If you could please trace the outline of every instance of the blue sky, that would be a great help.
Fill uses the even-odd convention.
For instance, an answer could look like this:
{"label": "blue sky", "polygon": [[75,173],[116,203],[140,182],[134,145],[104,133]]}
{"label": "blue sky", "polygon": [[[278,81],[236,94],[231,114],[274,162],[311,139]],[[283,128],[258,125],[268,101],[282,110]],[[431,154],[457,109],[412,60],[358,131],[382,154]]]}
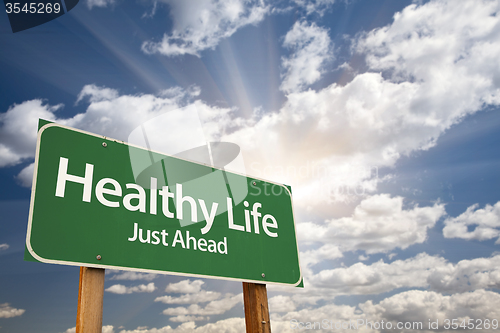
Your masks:
{"label": "blue sky", "polygon": [[[267,286],[273,332],[295,332],[293,322],[357,320],[400,323],[439,321],[439,331],[447,331],[444,319],[500,319],[500,257],[498,242],[500,235],[499,152],[500,56],[500,1],[364,1],[318,0],[266,1],[82,0],[72,11],[51,22],[13,35],[6,14],[0,15],[0,259],[0,332],[74,332],[78,291],[78,268],[23,261],[38,117],[125,141],[136,126],[181,107],[198,108],[206,141],[227,141],[240,145],[246,173],[292,185],[304,289]],[[103,332],[242,332],[244,327],[241,282],[108,271],[105,284]],[[196,134],[182,122],[175,127],[188,136]],[[383,332],[362,326],[361,332]]]}

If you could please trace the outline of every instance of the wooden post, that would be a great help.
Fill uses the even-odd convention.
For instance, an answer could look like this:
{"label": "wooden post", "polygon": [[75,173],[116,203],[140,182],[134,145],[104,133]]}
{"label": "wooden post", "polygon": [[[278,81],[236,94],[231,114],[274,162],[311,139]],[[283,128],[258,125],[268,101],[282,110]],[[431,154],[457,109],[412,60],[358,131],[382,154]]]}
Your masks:
{"label": "wooden post", "polygon": [[271,329],[269,315],[267,295],[266,284],[261,284],[249,283],[243,282],[243,288],[244,304],[246,328],[246,333],[270,333]]}
{"label": "wooden post", "polygon": [[104,287],[105,269],[84,267],[80,267],[80,276],[78,302],[76,325],[76,333],[98,333],[102,332],[103,301]]}

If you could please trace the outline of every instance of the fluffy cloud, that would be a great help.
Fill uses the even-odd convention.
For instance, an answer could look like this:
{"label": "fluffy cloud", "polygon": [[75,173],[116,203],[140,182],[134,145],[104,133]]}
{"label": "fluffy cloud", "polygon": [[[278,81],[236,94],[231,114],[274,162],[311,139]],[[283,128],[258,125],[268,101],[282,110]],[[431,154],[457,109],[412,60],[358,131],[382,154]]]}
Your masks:
{"label": "fluffy cloud", "polygon": [[172,283],[168,284],[165,290],[166,292],[171,293],[187,293],[185,294],[193,293],[197,293],[201,291],[201,287],[204,283],[204,281],[200,280],[196,280],[192,281],[188,279],[176,283]]}
{"label": "fluffy cloud", "polygon": [[[473,319],[473,324],[478,324],[477,319],[490,319],[498,318],[500,311],[494,304],[500,303],[500,295],[494,292],[482,290],[477,290],[473,292],[467,293],[456,294],[448,296],[442,295],[434,292],[413,290],[398,294],[383,300],[379,304],[375,305],[370,301],[358,305],[368,318],[378,318],[394,322],[421,322],[424,329],[428,327],[429,320],[434,321],[439,320],[439,327],[438,332],[445,332],[450,331],[443,327],[445,319],[457,319],[459,326],[464,320]],[[494,329],[485,329],[485,326],[481,325],[481,331],[486,332],[492,332],[497,331]],[[409,332],[413,330],[406,330],[402,332]]]}
{"label": "fluffy cloud", "polygon": [[272,313],[277,313],[294,311],[296,307],[296,305],[292,298],[289,296],[278,295],[273,297],[269,298],[268,302],[269,306],[269,312]]}
{"label": "fluffy cloud", "polygon": [[5,243],[4,244],[0,244],[0,251],[5,250],[9,248],[9,245]]}
{"label": "fluffy cloud", "polygon": [[63,106],[59,105],[52,106],[45,104],[42,100],[36,99],[30,101],[26,101],[20,104],[15,104],[8,109],[6,113],[0,114],[0,167],[10,166],[20,163],[23,159],[34,158],[38,119],[41,118],[52,121],[56,119],[55,112]]}
{"label": "fluffy cloud", "polygon": [[498,57],[500,42],[498,4],[490,1],[464,1],[460,7],[454,1],[432,1],[421,5],[413,4],[395,16],[393,24],[357,37],[354,43],[354,51],[366,57],[368,72],[356,75],[352,81],[343,86],[333,84],[318,91],[309,90],[287,94],[287,101],[279,112],[262,116],[249,126],[244,126],[224,139],[237,143],[244,148],[245,156],[255,164],[254,170],[268,177],[302,188],[295,196],[305,207],[317,205],[319,200],[328,201],[349,200],[349,192],[357,199],[376,189],[378,173],[369,171],[392,166],[401,156],[432,147],[440,135],[467,115],[483,109],[485,105],[498,105],[500,101],[500,69]]}
{"label": "fluffy cloud", "polygon": [[[445,220],[445,226],[443,229],[443,235],[447,238],[460,238],[470,240],[478,240],[480,241],[500,237],[500,201],[493,206],[487,204],[483,209],[478,209],[479,205],[477,204],[468,207],[466,211],[457,217],[454,218],[450,217]],[[475,226],[473,230],[469,231],[469,226]],[[500,238],[496,240],[497,245],[500,241]]]}
{"label": "fluffy cloud", "polygon": [[331,48],[331,42],[326,29],[319,27],[315,23],[310,24],[297,21],[285,37],[283,45],[288,48],[292,49],[292,54],[287,58],[282,58],[282,65],[285,71],[280,89],[287,93],[293,92],[297,92],[320,79],[322,66],[329,60],[333,59]]}
{"label": "fluffy cloud", "polygon": [[88,98],[89,102],[94,103],[104,101],[109,101],[115,99],[119,97],[117,90],[109,88],[101,87],[91,84],[93,85],[87,85],[83,87],[77,98],[76,105],[85,98]]}
{"label": "fluffy cloud", "polygon": [[[192,304],[187,307],[182,307],[168,308],[163,311],[163,314],[171,316],[170,320],[176,322],[180,322],[208,320],[210,315],[215,315],[222,314],[231,309],[237,304],[242,303],[242,294],[237,295],[227,294],[222,297],[222,294],[218,292],[202,290],[201,288],[204,283],[201,279],[192,281],[188,279],[175,283],[171,283],[166,287],[165,291],[169,293],[184,293],[177,297],[167,295],[155,298],[155,302],[162,302],[166,304]],[[203,307],[196,303],[208,303]]]}
{"label": "fluffy cloud", "polygon": [[329,295],[354,294],[376,294],[390,291],[396,289],[406,287],[424,287],[428,286],[428,278],[432,270],[446,263],[445,259],[428,255],[424,253],[412,258],[405,260],[397,260],[391,263],[386,263],[381,260],[370,265],[362,263],[357,263],[349,267],[345,267],[323,270],[306,279],[313,287],[323,290],[329,290]]}
{"label": "fluffy cloud", "polygon": [[130,271],[124,271],[117,274],[113,275],[108,279],[113,280],[143,280],[150,281],[154,279],[159,275],[155,274],[147,273],[142,273]]}
{"label": "fluffy cloud", "polygon": [[157,289],[156,288],[153,282],[150,283],[146,285],[142,284],[137,286],[127,287],[123,285],[119,284],[114,285],[106,289],[105,290],[105,291],[117,294],[123,294],[140,293],[145,292],[150,293]]}
{"label": "fluffy cloud", "polygon": [[169,296],[169,295],[158,297],[155,300],[155,302],[162,302],[166,304],[185,304],[202,303],[216,300],[220,298],[221,294],[218,292],[201,290],[201,291],[191,294],[185,294],[178,297]]}
{"label": "fluffy cloud", "polygon": [[30,187],[32,186],[33,178],[34,167],[34,163],[31,163],[22,170],[15,178],[19,184],[20,185],[24,187]]}
{"label": "fluffy cloud", "polygon": [[185,315],[177,315],[179,316],[171,317],[169,320],[173,322],[191,322],[207,320],[210,318],[208,317],[199,316]]}
{"label": "fluffy cloud", "polygon": [[[315,308],[309,308],[290,312],[284,315],[272,314],[271,323],[273,332],[295,332],[300,321],[304,328],[308,322],[312,324],[319,323],[316,327],[322,325],[324,329],[332,330],[336,327],[340,330],[342,324],[349,329],[349,323],[360,332],[380,332],[381,323],[384,322],[386,327],[390,324],[395,331],[399,322],[402,328],[396,331],[401,332],[415,332],[416,330],[424,332],[448,332],[451,328],[445,329],[443,325],[445,319],[458,319],[459,325],[464,320],[473,319],[476,325],[476,318],[485,319],[499,318],[499,310],[496,305],[500,300],[500,294],[483,290],[446,296],[435,292],[413,290],[400,293],[384,299],[377,304],[370,301],[353,306],[330,304]],[[439,320],[439,328],[435,330],[429,330],[429,320],[434,321]],[[483,327],[482,332],[496,332],[491,326],[488,330]],[[404,329],[405,323],[408,327],[412,327],[416,329]]]}
{"label": "fluffy cloud", "polygon": [[[385,194],[371,196],[363,201],[354,209],[353,216],[330,220],[323,224],[308,222],[298,224],[297,229],[299,240],[307,242],[316,242],[336,244],[343,251],[363,250],[367,253],[387,252],[396,248],[404,249],[413,244],[425,242],[427,235],[427,230],[433,227],[440,217],[445,214],[444,205],[437,203],[429,207],[421,207],[415,206],[410,209],[403,209],[403,197],[392,197]],[[337,248],[331,247],[335,258]]]}
{"label": "fluffy cloud", "polygon": [[[407,7],[401,12],[394,15],[394,22],[389,26],[369,32],[357,44],[358,50],[367,54],[366,59],[371,69],[389,71],[394,81],[404,81],[421,82],[423,87],[435,87],[432,91],[424,90],[428,97],[433,97],[428,106],[438,102],[444,102],[453,108],[455,114],[476,109],[483,103],[498,103],[499,95],[497,77],[499,72],[497,55],[499,50],[498,12],[500,8],[498,1],[463,1],[459,7],[454,1],[439,0],[420,5],[414,4]],[[434,120],[438,120],[443,116],[445,111],[435,108]],[[453,99],[465,92],[468,93],[453,103]],[[445,97],[444,92],[452,93]]]}
{"label": "fluffy cloud", "polygon": [[[243,303],[243,294],[233,295],[228,293],[221,299],[215,300],[210,302],[204,307],[202,307],[197,304],[192,304],[187,307],[182,307],[168,308],[161,312],[165,315],[174,316],[169,320],[177,321],[181,321],[184,319],[191,320],[195,316],[200,316],[219,315],[224,313],[228,311],[238,304]],[[204,318],[201,320],[205,320],[209,318]]]}
{"label": "fluffy cloud", "polygon": [[[348,267],[340,267],[332,269],[320,269],[315,272],[309,268],[304,269],[305,279],[307,286],[307,290],[294,290],[291,296],[294,302],[298,305],[309,303],[315,304],[319,299],[328,300],[340,295],[357,295],[379,294],[405,288],[426,288],[437,292],[450,294],[467,292],[480,289],[500,288],[500,255],[489,258],[478,258],[470,260],[463,260],[454,264],[439,256],[430,256],[424,252],[414,257],[404,260],[397,260],[387,263],[382,260],[369,264],[359,262]],[[270,287],[274,290],[279,290],[286,293],[291,292],[283,288]]]}
{"label": "fluffy cloud", "polygon": [[[445,319],[457,318],[460,324],[463,320],[473,319],[498,318],[500,314],[497,305],[500,300],[500,294],[480,289],[475,291],[455,294],[447,296],[433,291],[412,290],[399,293],[384,299],[377,304],[371,301],[359,304],[355,306],[328,304],[323,306],[292,311],[282,315],[272,311],[271,316],[272,331],[283,333],[297,331],[291,325],[293,320],[304,323],[311,322],[318,322],[324,325],[341,324],[345,322],[359,323],[359,332],[377,332],[380,330],[370,329],[368,322],[376,323],[390,322],[395,326],[398,322],[409,325],[421,323],[423,328],[422,332],[431,332],[428,328],[429,319],[433,321],[439,320],[439,329],[431,331],[438,332],[448,332],[443,326]],[[233,333],[245,331],[244,318],[230,318],[198,327],[192,322],[187,322],[174,329],[169,326],[159,328],[128,330],[123,330],[119,333],[155,333],[202,332],[206,333],[219,332]],[[497,331],[491,328],[481,330],[486,333]],[[411,332],[404,329],[400,332]]]}
{"label": "fluffy cloud", "polygon": [[0,304],[0,318],[8,318],[20,316],[26,311],[23,309],[17,309],[10,306],[9,303],[2,303],[4,304]]}
{"label": "fluffy cloud", "polygon": [[[331,260],[343,257],[343,255],[341,251],[337,245],[329,244],[325,244],[317,249],[302,251],[300,253],[300,261],[302,269],[307,269],[312,266],[324,260]],[[302,223],[297,226],[302,226],[298,230],[299,236],[303,227],[304,223]]]}
{"label": "fluffy cloud", "polygon": [[164,34],[163,38],[160,42],[147,41],[142,46],[142,50],[148,54],[158,53],[170,56],[174,56],[188,54],[199,56],[200,51],[207,49],[212,49],[217,46],[220,40],[228,37],[235,33],[239,28],[251,24],[256,24],[262,20],[269,9],[262,0],[233,0],[229,1],[211,0],[194,0],[186,1],[162,0],[170,6],[170,12],[174,25],[173,30],[170,35]]}
{"label": "fluffy cloud", "polygon": [[452,293],[470,291],[476,289],[487,289],[491,288],[500,289],[500,256],[498,255],[491,258],[478,258],[471,260],[463,260],[454,265],[449,263],[432,269],[430,269],[430,273],[427,279],[429,285],[431,289],[444,293]]}
{"label": "fluffy cloud", "polygon": [[[115,333],[114,328],[112,325],[104,325],[106,326],[102,326],[102,333]],[[64,333],[75,333],[76,331],[76,327],[72,327],[74,328],[67,329]]]}
{"label": "fluffy cloud", "polygon": [[134,330],[123,330],[119,333],[239,333],[245,331],[245,323],[243,318],[230,318],[228,319],[221,320],[214,323],[209,323],[203,326],[197,327],[194,322],[186,322],[180,325],[174,329],[170,326],[167,326],[160,328],[142,329],[138,328]]}

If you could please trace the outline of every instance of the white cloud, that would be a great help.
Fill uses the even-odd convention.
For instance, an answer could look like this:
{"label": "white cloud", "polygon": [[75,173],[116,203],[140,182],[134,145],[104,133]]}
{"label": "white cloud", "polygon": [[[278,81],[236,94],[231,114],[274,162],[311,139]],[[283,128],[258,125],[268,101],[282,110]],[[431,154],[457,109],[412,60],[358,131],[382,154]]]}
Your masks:
{"label": "white cloud", "polygon": [[10,306],[9,303],[2,303],[4,304],[0,304],[0,318],[10,318],[20,316],[26,311],[23,309],[17,309]]}
{"label": "white cloud", "polygon": [[[489,239],[500,237],[500,201],[493,206],[488,204],[483,208],[478,209],[479,205],[477,204],[468,207],[466,211],[457,217],[449,217],[444,222],[443,234],[445,238],[460,238],[470,240],[477,240],[481,241]],[[475,226],[473,230],[469,231],[469,226]],[[496,240],[497,245],[500,241],[500,238]]]}
{"label": "white cloud", "polygon": [[194,333],[238,333],[245,332],[245,322],[243,318],[230,318],[221,320],[214,323],[210,323],[203,326],[199,327],[194,330]]}
{"label": "white cloud", "polygon": [[[343,255],[341,251],[337,245],[327,243],[316,249],[308,250],[299,252],[301,268],[304,275],[308,275],[312,274],[311,267],[325,260],[330,260],[337,259],[343,257]],[[300,238],[301,233],[301,229],[297,228],[298,234]],[[303,225],[301,222],[298,226]]]}
{"label": "white cloud", "polygon": [[5,250],[7,250],[10,246],[8,244],[4,243],[5,244],[0,244],[0,251]]}
{"label": "white cloud", "polygon": [[[493,319],[499,317],[500,311],[497,305],[500,301],[500,294],[494,292],[482,290],[477,290],[473,292],[457,294],[446,296],[434,292],[413,290],[397,294],[385,299],[375,305],[370,301],[358,305],[369,319],[375,318],[384,319],[387,321],[412,322],[419,322],[423,323],[423,327],[428,329],[429,318],[432,321],[439,320],[439,327],[438,332],[449,332],[443,326],[445,319],[457,319],[458,325],[462,324],[464,320],[468,323],[468,319],[473,319],[473,324],[478,325],[477,319]],[[485,329],[484,325],[481,325],[481,329],[476,331],[489,332],[494,332],[497,330],[491,329]],[[412,332],[412,330],[406,330],[405,332]]]}
{"label": "white cloud", "polygon": [[292,49],[292,54],[286,58],[282,58],[282,65],[285,71],[280,89],[287,93],[301,91],[307,86],[319,80],[322,73],[322,68],[326,62],[333,59],[330,39],[328,35],[328,30],[317,26],[315,23],[309,24],[305,21],[301,22],[298,21],[285,36],[283,46]]}
{"label": "white cloud", "polygon": [[188,332],[192,332],[192,330],[197,326],[192,322],[188,322],[182,324],[176,328],[174,330],[171,326],[167,326],[160,328],[156,329],[158,328],[147,329],[140,327],[134,330],[121,330],[120,333],[169,333]]}
{"label": "white cloud", "polygon": [[296,305],[292,298],[289,296],[278,295],[273,297],[269,298],[268,302],[269,306],[269,312],[272,313],[277,313],[294,311],[296,309]]}
{"label": "white cloud", "polygon": [[205,307],[201,307],[197,304],[193,304],[187,307],[182,307],[168,308],[163,311],[163,314],[171,316],[180,316],[193,315],[198,316],[219,315],[224,313],[228,311],[238,304],[243,303],[243,298],[242,294],[234,295],[228,293],[221,299],[209,302]]}
{"label": "white cloud", "polygon": [[114,275],[110,277],[110,280],[143,280],[150,281],[154,279],[159,275],[155,274],[147,273],[142,273],[130,271],[124,271]]}
{"label": "white cloud", "polygon": [[[356,312],[356,307],[354,306],[328,304],[320,307],[311,308],[307,308],[295,311],[292,311],[282,315],[275,313],[271,314],[271,324],[272,332],[295,332],[299,331],[298,322],[302,322],[302,330],[307,331],[305,327],[309,321],[314,324],[314,322],[319,322],[320,328],[323,320],[327,321],[331,320],[335,322],[340,321],[349,322],[349,320],[355,321],[365,316]],[[326,331],[330,328],[326,328],[323,330],[319,330],[317,325],[315,330],[322,331]],[[361,329],[355,331],[366,332],[365,330]],[[331,330],[334,331],[335,327]],[[294,324],[296,320],[297,324]],[[311,331],[315,331],[312,328]]]}
{"label": "white cloud", "polygon": [[[272,332],[296,332],[298,322],[302,322],[304,328],[308,323],[322,325],[325,331],[342,330],[340,326],[344,323],[345,330],[355,330],[359,332],[368,332],[372,333],[384,331],[411,332],[449,332],[451,328],[445,329],[443,325],[445,319],[449,319],[451,324],[451,319],[457,319],[459,326],[463,320],[474,319],[474,325],[479,317],[482,321],[487,317],[490,321],[500,315],[497,304],[500,300],[500,294],[483,290],[447,296],[434,292],[415,290],[411,290],[394,295],[384,299],[377,304],[370,301],[353,306],[329,304],[319,307],[304,309],[287,313],[283,315],[273,314],[271,318]],[[439,330],[429,330],[429,320],[434,321],[439,320]],[[416,325],[414,329],[397,329],[398,322],[409,327]],[[381,330],[380,326],[384,322],[387,328],[391,322],[392,329]],[[491,327],[487,329],[478,330],[479,331],[492,333],[497,331]],[[370,329],[370,325],[375,328],[378,324],[379,329]]]}
{"label": "white cloud", "polygon": [[170,321],[175,322],[187,322],[202,321],[207,320],[210,318],[208,317],[199,316],[185,315],[180,315],[173,317],[169,318]]}
{"label": "white cloud", "polygon": [[21,186],[26,187],[30,187],[32,186],[33,178],[34,167],[34,163],[32,163],[27,166],[15,177]]}
{"label": "white cloud", "polygon": [[155,300],[155,302],[162,302],[166,304],[185,304],[202,303],[217,300],[222,294],[218,292],[201,290],[201,291],[195,293],[189,294],[185,294],[178,297],[169,296],[169,295],[158,297]]}
{"label": "white cloud", "polygon": [[[102,333],[114,333],[114,327],[111,325],[104,325],[106,326],[102,326]],[[64,333],[75,333],[76,331],[76,327],[71,328],[67,329]]]}
{"label": "white cloud", "polygon": [[432,1],[422,5],[412,4],[396,16],[392,24],[356,38],[356,52],[366,55],[369,72],[356,75],[352,81],[343,86],[333,84],[319,91],[306,91],[290,93],[286,102],[279,112],[261,116],[252,124],[245,126],[223,138],[241,145],[247,159],[253,162],[253,171],[301,189],[295,195],[296,201],[303,207],[316,207],[322,202],[356,200],[375,190],[379,175],[369,171],[384,167],[392,167],[401,156],[432,147],[440,135],[467,115],[483,109],[485,105],[499,105],[500,99],[500,68],[497,55],[500,51],[500,30],[496,28],[500,19],[496,12],[498,5],[493,2],[464,1],[459,7],[452,1]]}
{"label": "white cloud", "polygon": [[103,8],[108,6],[114,4],[115,0],[88,0],[86,1],[88,9],[90,10],[94,7],[99,7]]}
{"label": "white cloud", "polygon": [[193,293],[197,293],[201,291],[201,287],[204,283],[204,281],[200,280],[196,280],[192,281],[188,279],[176,283],[172,283],[168,284],[165,290],[166,292],[171,293],[187,293],[185,294]]}
{"label": "white cloud", "polygon": [[[328,300],[339,295],[378,294],[404,288],[426,288],[442,293],[461,293],[481,289],[500,288],[500,255],[487,258],[478,258],[470,260],[462,260],[455,264],[447,262],[444,258],[423,253],[405,260],[397,260],[387,264],[382,260],[369,264],[359,262],[348,267],[340,267],[332,269],[321,269],[314,273],[312,269],[303,269],[308,290],[297,290],[293,291],[292,299],[298,304],[309,303],[315,304],[319,299]],[[285,289],[278,289],[283,292],[290,292]]]}
{"label": "white cloud", "polygon": [[323,224],[308,222],[297,224],[297,232],[299,240],[307,242],[317,242],[335,244],[343,251],[350,251],[363,250],[367,253],[387,252],[397,248],[405,249],[411,245],[424,242],[427,237],[427,230],[433,227],[440,217],[445,214],[444,205],[437,203],[429,207],[420,207],[416,205],[409,209],[403,209],[403,197],[397,197],[391,198],[388,194],[379,194],[365,199],[354,209],[353,216],[330,220]]}
{"label": "white cloud", "polygon": [[[182,307],[168,308],[163,311],[163,314],[172,316],[169,320],[176,322],[182,322],[208,320],[210,315],[217,315],[222,314],[234,307],[237,304],[242,302],[242,294],[237,295],[227,294],[221,299],[222,294],[218,292],[201,290],[201,286],[205,283],[201,280],[196,280],[192,281],[188,279],[176,283],[172,283],[167,286],[165,291],[171,293],[185,293],[177,297],[167,295],[155,298],[155,302],[162,302],[166,304],[192,304],[187,307]],[[208,303],[203,308],[196,303]]]}
{"label": "white cloud", "polygon": [[[500,5],[497,1],[462,1],[459,7],[455,1],[440,0],[429,2],[423,5],[412,4],[394,16],[394,22],[389,26],[369,32],[358,42],[358,50],[366,53],[369,66],[376,70],[392,71],[392,78],[397,81],[406,81],[421,82],[423,87],[434,87],[433,91],[426,89],[422,92],[432,99],[428,106],[440,101],[452,106],[454,110],[446,111],[433,107],[435,113],[432,118],[437,121],[450,111],[456,115],[460,113],[469,112],[481,107],[481,103],[491,103],[498,104],[500,94],[497,77],[499,72],[497,55],[499,50],[498,12]],[[452,96],[444,96],[445,91]],[[465,96],[460,96],[465,92]]]}
{"label": "white cloud", "polygon": [[469,291],[477,289],[487,289],[491,288],[500,289],[500,256],[497,255],[490,258],[478,258],[470,260],[463,260],[455,264],[447,264],[431,269],[427,280],[431,289],[444,293],[453,293]]}
{"label": "white cloud", "polygon": [[20,163],[22,160],[34,157],[37,132],[38,117],[48,120],[56,120],[55,112],[60,109],[62,105],[49,106],[39,99],[35,99],[11,106],[5,113],[0,114],[0,167],[11,166]]}
{"label": "white cloud", "polygon": [[89,102],[93,103],[112,100],[118,98],[119,95],[117,90],[109,88],[103,87],[99,87],[93,84],[89,85],[85,85],[77,97],[76,103],[78,103],[88,96]]}
{"label": "white cloud", "polygon": [[169,36],[165,33],[161,42],[146,41],[142,46],[142,50],[147,53],[158,53],[170,56],[189,54],[198,56],[202,50],[215,48],[222,39],[229,37],[242,27],[251,24],[257,24],[262,20],[269,9],[262,0],[232,0],[228,1],[212,0],[195,0],[185,1],[163,0],[169,6],[174,25],[173,30]]}
{"label": "white cloud", "polygon": [[150,293],[157,289],[156,288],[153,282],[150,283],[146,285],[142,284],[137,286],[127,287],[123,285],[119,284],[114,285],[106,289],[105,290],[105,291],[117,294],[123,294],[140,293],[145,292]]}
{"label": "white cloud", "polygon": [[381,260],[370,265],[362,263],[357,263],[349,267],[345,267],[323,270],[309,277],[305,280],[314,287],[330,293],[327,297],[333,295],[364,294],[376,294],[390,291],[396,289],[406,287],[424,287],[428,286],[427,278],[436,267],[446,263],[445,259],[428,255],[424,253],[413,258],[386,263]]}
{"label": "white cloud", "polygon": [[214,323],[209,323],[203,326],[197,327],[194,322],[186,322],[180,325],[174,329],[169,326],[167,326],[160,328],[143,329],[129,330],[123,330],[119,333],[185,333],[240,333],[245,331],[245,322],[243,318],[229,318],[227,319],[221,320]]}

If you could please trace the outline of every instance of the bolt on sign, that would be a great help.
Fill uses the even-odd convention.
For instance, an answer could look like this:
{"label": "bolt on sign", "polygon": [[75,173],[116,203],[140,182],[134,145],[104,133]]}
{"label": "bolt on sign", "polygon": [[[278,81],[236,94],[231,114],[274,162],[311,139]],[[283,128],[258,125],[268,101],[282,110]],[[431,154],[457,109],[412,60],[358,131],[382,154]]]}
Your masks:
{"label": "bolt on sign", "polygon": [[26,246],[25,259],[48,263],[227,279],[257,283],[271,283],[298,286],[301,282],[301,276],[290,189],[286,186],[238,174],[207,164],[196,163],[185,159],[166,155],[116,140],[52,123],[41,122],[38,136]]}

